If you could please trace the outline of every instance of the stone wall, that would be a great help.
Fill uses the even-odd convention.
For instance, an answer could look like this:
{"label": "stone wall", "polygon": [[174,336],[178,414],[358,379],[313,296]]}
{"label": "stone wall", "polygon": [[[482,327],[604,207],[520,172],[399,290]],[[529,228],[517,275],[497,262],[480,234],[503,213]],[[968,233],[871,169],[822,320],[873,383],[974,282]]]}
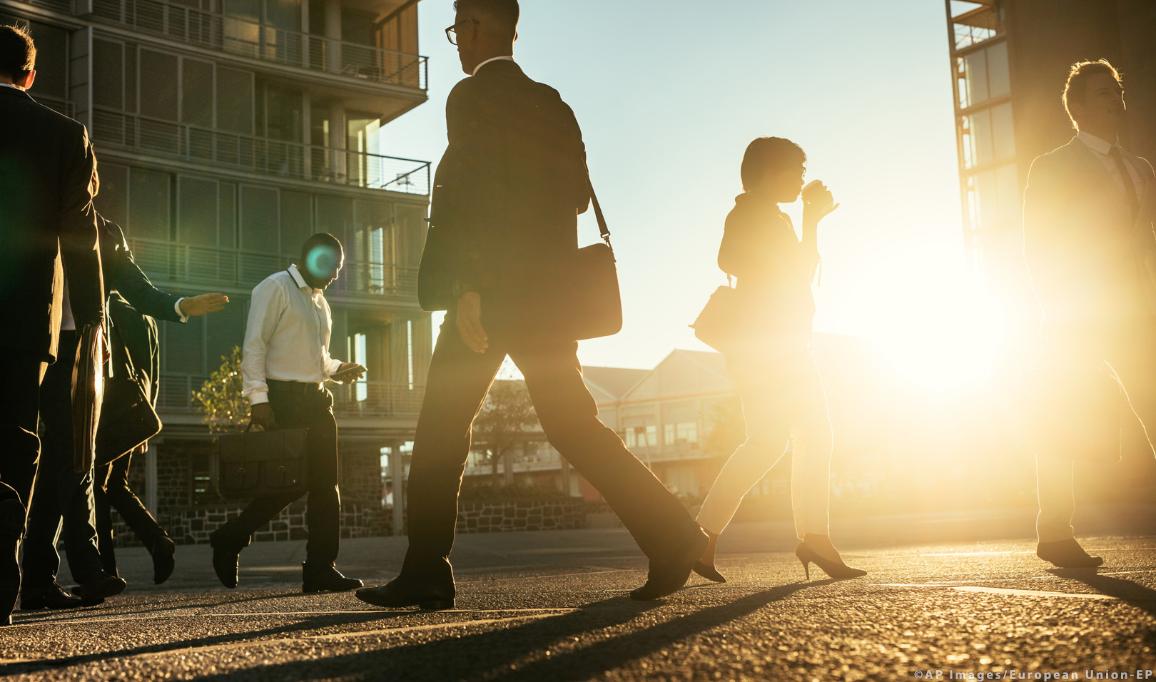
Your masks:
{"label": "stone wall", "polygon": [[479,533],[521,531],[578,529],[586,526],[585,503],[580,499],[560,499],[511,502],[463,502],[459,505],[458,528],[460,532],[475,532]]}

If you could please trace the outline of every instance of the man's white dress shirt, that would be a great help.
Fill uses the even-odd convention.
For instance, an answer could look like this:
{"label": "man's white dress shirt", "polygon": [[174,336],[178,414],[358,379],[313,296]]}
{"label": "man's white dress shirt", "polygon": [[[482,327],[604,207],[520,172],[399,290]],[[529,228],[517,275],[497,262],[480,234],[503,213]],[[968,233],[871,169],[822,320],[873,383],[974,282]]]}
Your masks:
{"label": "man's white dress shirt", "polygon": [[507,61],[514,62],[514,57],[507,55],[493,57],[483,61],[476,66],[471,75],[476,75],[483,67],[492,62],[501,61]]}
{"label": "man's white dress shirt", "polygon": [[332,323],[331,311],[322,290],[312,288],[305,281],[295,264],[287,269],[269,276],[253,289],[243,348],[242,370],[244,395],[255,405],[268,402],[268,380],[300,382],[319,384],[333,376],[343,363],[331,357],[329,351]]}

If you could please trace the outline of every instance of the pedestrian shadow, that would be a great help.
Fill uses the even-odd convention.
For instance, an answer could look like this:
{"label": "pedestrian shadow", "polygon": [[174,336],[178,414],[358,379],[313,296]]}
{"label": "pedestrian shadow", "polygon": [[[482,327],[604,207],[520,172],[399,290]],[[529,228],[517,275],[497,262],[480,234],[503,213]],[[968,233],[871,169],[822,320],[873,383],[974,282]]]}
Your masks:
{"label": "pedestrian shadow", "polygon": [[306,595],[300,592],[289,592],[264,595],[256,595],[234,599],[225,599],[221,601],[197,601],[202,595],[191,595],[187,602],[180,602],[159,606],[146,606],[138,609],[120,610],[113,604],[107,603],[91,607],[83,607],[79,609],[71,609],[20,611],[16,613],[16,624],[67,622],[81,615],[97,618],[116,618],[137,615],[152,615],[171,611],[228,606],[250,602],[278,600],[295,597],[305,597],[317,595]]}
{"label": "pedestrian shadow", "polygon": [[1122,579],[1111,576],[1101,575],[1093,571],[1078,569],[1048,569],[1049,572],[1059,577],[1070,579],[1084,584],[1102,594],[1119,599],[1156,617],[1156,590],[1130,580]]}
{"label": "pedestrian shadow", "polygon": [[399,617],[409,614],[403,613],[384,614],[379,612],[351,612],[300,617],[295,614],[286,615],[302,618],[299,622],[260,630],[248,630],[219,635],[195,638],[137,647],[33,661],[23,661],[0,665],[0,678],[14,675],[43,673],[64,668],[130,658],[139,655],[154,655],[179,650],[260,640],[258,638],[283,636],[335,625],[342,625],[372,621],[379,621],[384,617]]}
{"label": "pedestrian shadow", "polygon": [[[829,584],[831,580],[787,584],[757,593],[722,605],[710,607],[657,625],[610,636],[582,648],[534,661],[513,671],[507,668],[529,654],[550,649],[554,645],[629,624],[662,604],[653,602],[637,602],[621,597],[591,603],[567,614],[542,618],[505,628],[398,647],[359,652],[311,660],[299,660],[253,669],[194,678],[200,680],[292,679],[297,680],[318,680],[344,676],[363,677],[371,669],[374,679],[434,680],[503,678],[540,679],[587,679],[666,648],[684,639],[745,616],[808,587]],[[464,629],[469,621],[459,623]]]}

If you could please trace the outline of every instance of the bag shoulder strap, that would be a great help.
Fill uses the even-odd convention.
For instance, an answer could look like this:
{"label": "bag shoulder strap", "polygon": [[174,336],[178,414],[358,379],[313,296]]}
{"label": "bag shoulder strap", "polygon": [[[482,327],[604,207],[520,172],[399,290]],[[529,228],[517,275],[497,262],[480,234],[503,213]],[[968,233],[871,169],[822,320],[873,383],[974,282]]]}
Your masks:
{"label": "bag shoulder strap", "polygon": [[612,257],[614,257],[614,251],[611,243],[610,234],[605,217],[593,185],[588,165],[585,165],[588,190],[589,190],[591,203],[594,210],[601,237],[610,249]]}

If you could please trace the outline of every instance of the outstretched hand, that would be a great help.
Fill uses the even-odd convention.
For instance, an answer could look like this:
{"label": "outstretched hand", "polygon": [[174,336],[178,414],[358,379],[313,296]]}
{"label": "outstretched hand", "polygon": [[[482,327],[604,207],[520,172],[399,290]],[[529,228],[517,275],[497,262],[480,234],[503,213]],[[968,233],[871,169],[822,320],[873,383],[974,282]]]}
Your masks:
{"label": "outstretched hand", "polygon": [[835,211],[839,206],[834,200],[831,192],[822,181],[815,180],[805,186],[802,192],[804,206],[804,222],[812,225],[816,224],[828,215]]}
{"label": "outstretched hand", "polygon": [[459,297],[456,315],[456,324],[459,335],[468,348],[474,352],[480,354],[488,351],[488,337],[481,320],[481,298],[478,292],[465,292]]}
{"label": "outstretched hand", "polygon": [[228,296],[222,293],[208,293],[195,296],[182,298],[180,302],[180,307],[182,314],[186,317],[195,317],[205,315],[222,310],[229,301]]}
{"label": "outstretched hand", "polygon": [[357,363],[349,362],[343,362],[338,369],[330,378],[339,383],[348,383],[359,380],[366,374],[367,368]]}

